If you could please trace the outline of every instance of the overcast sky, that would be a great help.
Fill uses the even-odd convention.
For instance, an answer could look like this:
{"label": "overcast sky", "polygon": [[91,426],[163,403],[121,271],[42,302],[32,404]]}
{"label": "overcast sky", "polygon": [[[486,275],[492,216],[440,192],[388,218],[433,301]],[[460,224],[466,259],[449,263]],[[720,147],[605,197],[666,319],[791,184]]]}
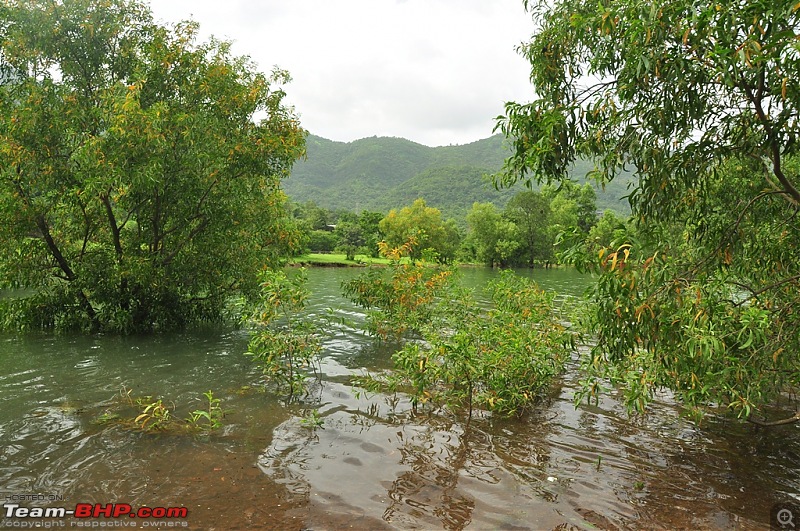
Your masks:
{"label": "overcast sky", "polygon": [[495,116],[502,113],[504,101],[530,101],[529,67],[514,48],[529,37],[534,27],[520,0],[149,0],[155,19],[170,23],[189,18],[199,21],[203,40],[211,35],[233,41],[236,55],[248,55],[267,73],[276,65],[290,72],[293,81],[285,87],[288,102],[295,107],[303,127],[314,134],[343,142],[376,135],[404,137],[429,146],[468,143],[491,135]]}

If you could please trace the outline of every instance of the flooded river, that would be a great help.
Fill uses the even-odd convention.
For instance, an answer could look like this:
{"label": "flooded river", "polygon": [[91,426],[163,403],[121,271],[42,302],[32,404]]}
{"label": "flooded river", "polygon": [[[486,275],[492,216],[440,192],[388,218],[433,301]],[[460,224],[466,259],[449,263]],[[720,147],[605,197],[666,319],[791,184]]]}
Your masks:
{"label": "flooded river", "polygon": [[[771,507],[800,493],[800,426],[785,426],[768,430],[710,419],[700,428],[680,418],[678,409],[664,396],[645,418],[630,418],[612,393],[596,406],[573,407],[573,395],[579,376],[569,371],[536,413],[522,420],[502,420],[480,415],[468,425],[446,416],[413,415],[405,398],[359,393],[347,383],[353,373],[389,368],[391,349],[346,326],[325,341],[322,383],[305,403],[284,407],[277,398],[256,388],[261,375],[246,356],[247,334],[242,331],[216,330],[145,338],[24,336],[0,336],[0,496],[8,506],[74,509],[77,504],[127,504],[133,507],[187,507],[188,517],[169,520],[127,519],[53,519],[11,518],[6,508],[0,527],[90,525],[139,528],[155,525],[194,529],[559,529],[769,529]],[[99,420],[119,404],[121,392],[159,397],[181,418],[201,406],[202,393],[212,389],[226,413],[224,427],[208,436],[142,433]],[[312,310],[322,315],[328,307],[358,323],[364,315],[340,296],[340,283],[358,272],[341,269],[309,270]],[[533,271],[543,286],[578,295],[587,281],[570,271]],[[467,284],[478,286],[494,273],[480,269],[464,271]],[[309,421],[315,409],[321,426]]]}

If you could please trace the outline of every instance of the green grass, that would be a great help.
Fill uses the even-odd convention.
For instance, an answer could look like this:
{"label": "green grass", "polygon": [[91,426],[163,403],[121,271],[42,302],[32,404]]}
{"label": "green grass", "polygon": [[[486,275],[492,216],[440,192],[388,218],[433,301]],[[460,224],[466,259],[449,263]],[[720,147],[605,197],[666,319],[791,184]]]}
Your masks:
{"label": "green grass", "polygon": [[354,266],[372,264],[379,264],[388,265],[390,261],[384,258],[373,258],[366,255],[356,255],[353,261],[347,260],[345,254],[332,254],[311,253],[298,256],[291,261],[296,264],[321,265],[331,265]]}

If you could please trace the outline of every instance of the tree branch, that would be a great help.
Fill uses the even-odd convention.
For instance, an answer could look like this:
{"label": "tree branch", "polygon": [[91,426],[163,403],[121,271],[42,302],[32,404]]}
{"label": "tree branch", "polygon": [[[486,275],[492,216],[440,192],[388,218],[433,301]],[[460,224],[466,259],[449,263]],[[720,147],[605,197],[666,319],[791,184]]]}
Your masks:
{"label": "tree branch", "polygon": [[208,225],[209,221],[207,217],[203,216],[203,220],[195,227],[188,234],[175,248],[172,252],[163,259],[161,265],[165,267],[169,265],[179,251]]}
{"label": "tree branch", "polygon": [[800,275],[796,275],[781,280],[757,290],[755,290],[751,287],[742,283],[736,282],[731,282],[731,284],[751,292],[751,295],[739,303],[734,304],[734,306],[740,306],[753,299],[756,298],[763,293],[785,284],[800,280]]}
{"label": "tree branch", "polygon": [[786,192],[779,190],[761,192],[750,200],[740,212],[737,219],[727,232],[727,236],[723,237],[717,247],[709,253],[699,262],[695,264],[685,273],[681,277],[693,276],[708,262],[721,251],[741,224],[747,211],[760,199],[767,196],[779,194],[783,195]]}
{"label": "tree branch", "polygon": [[783,187],[783,192],[793,204],[800,205],[800,192],[787,177],[783,171],[781,156],[781,145],[771,124],[769,118],[763,108],[763,79],[764,73],[762,68],[758,90],[758,94],[754,94],[752,89],[742,77],[741,80],[741,85],[749,101],[754,107],[757,116],[767,136],[770,159],[772,163],[772,172],[777,178]]}
{"label": "tree branch", "polygon": [[105,208],[107,217],[112,234],[112,238],[117,258],[118,263],[122,263],[123,251],[120,236],[120,228],[118,227],[111,203],[107,192],[100,194],[100,198]]}
{"label": "tree branch", "polygon": [[776,426],[792,424],[796,422],[800,421],[800,411],[797,411],[794,416],[788,418],[782,419],[775,421],[764,421],[752,417],[748,417],[747,421],[759,426],[766,427],[772,427]]}

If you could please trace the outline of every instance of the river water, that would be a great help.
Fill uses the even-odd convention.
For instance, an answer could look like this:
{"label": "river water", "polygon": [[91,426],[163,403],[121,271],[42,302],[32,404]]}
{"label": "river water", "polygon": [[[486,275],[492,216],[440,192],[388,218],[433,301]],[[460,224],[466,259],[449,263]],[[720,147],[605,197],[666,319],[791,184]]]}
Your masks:
{"label": "river water", "polygon": [[[772,506],[800,493],[800,439],[797,425],[765,430],[710,418],[700,428],[680,418],[678,408],[666,397],[656,402],[648,416],[630,418],[612,392],[596,406],[573,407],[573,396],[579,376],[570,370],[537,412],[522,420],[502,420],[479,414],[469,425],[447,416],[414,415],[404,397],[360,394],[347,383],[351,374],[389,368],[391,350],[352,328],[340,326],[324,344],[323,380],[306,402],[286,407],[274,396],[259,389],[260,373],[245,355],[248,337],[245,331],[208,330],[178,335],[128,338],[108,337],[0,336],[0,499],[26,507],[73,507],[79,503],[121,504],[188,508],[188,517],[168,523],[192,529],[768,529]],[[201,406],[202,393],[212,389],[226,411],[223,428],[207,436],[140,432],[97,420],[105,413],[119,410],[121,388],[136,396],[159,396],[181,418]],[[340,284],[358,271],[335,269],[310,269],[311,313],[323,316],[328,308],[358,324],[364,315],[340,296]],[[570,270],[530,272],[542,285],[575,297],[589,281]],[[478,269],[464,271],[465,283],[480,287],[494,272]],[[45,520],[1,518],[0,527],[19,527],[21,522],[47,524]],[[154,521],[101,519],[92,521],[141,527]],[[315,428],[303,419],[316,409],[322,426]]]}

